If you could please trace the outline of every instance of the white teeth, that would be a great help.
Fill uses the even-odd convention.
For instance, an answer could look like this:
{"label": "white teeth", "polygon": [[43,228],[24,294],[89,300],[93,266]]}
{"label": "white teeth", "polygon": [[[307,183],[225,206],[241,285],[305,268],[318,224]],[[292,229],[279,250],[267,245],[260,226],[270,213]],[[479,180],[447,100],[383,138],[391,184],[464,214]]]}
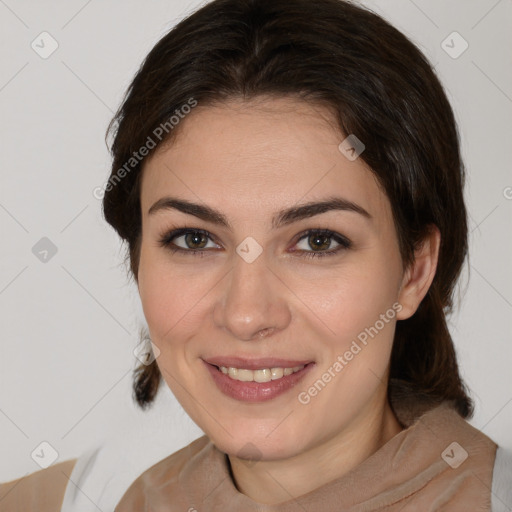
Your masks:
{"label": "white teeth", "polygon": [[271,376],[272,380],[276,380],[284,376],[284,370],[281,368],[272,368],[271,371]]}
{"label": "white teeth", "polygon": [[278,367],[274,368],[267,368],[255,370],[244,369],[240,369],[232,367],[225,367],[223,366],[219,367],[220,371],[235,380],[246,382],[252,382],[252,381],[260,383],[269,382],[272,380],[276,380],[289,375],[303,369],[305,365],[302,365],[291,368],[282,368]]}

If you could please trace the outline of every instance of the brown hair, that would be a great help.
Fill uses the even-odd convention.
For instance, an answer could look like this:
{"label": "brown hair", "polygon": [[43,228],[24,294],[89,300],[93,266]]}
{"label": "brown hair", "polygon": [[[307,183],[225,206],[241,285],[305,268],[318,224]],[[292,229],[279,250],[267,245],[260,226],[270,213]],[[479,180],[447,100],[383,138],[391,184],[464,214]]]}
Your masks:
{"label": "brown hair", "polygon": [[[128,89],[123,102],[111,123],[106,135],[113,133],[111,178],[103,199],[104,217],[128,244],[131,272],[137,278],[141,232],[140,190],[142,163],[138,163],[115,184],[112,179],[154,131],[192,98],[204,106],[232,98],[251,99],[261,95],[290,96],[322,104],[335,114],[342,133],[354,135],[367,146],[361,157],[370,167],[390,199],[404,267],[413,263],[414,252],[433,223],[440,229],[441,241],[437,271],[429,291],[411,318],[397,322],[389,378],[404,380],[415,389],[436,401],[453,400],[461,417],[471,417],[473,406],[460,376],[453,343],[445,317],[451,312],[453,292],[467,253],[467,219],[463,196],[464,170],[459,147],[459,137],[453,113],[443,88],[427,60],[414,44],[379,16],[359,6],[340,0],[213,0],[179,23],[158,42],[147,56]],[[162,378],[154,362],[136,369],[134,383],[135,398],[141,407],[151,404]],[[168,141],[176,131],[169,131],[162,140]]]}

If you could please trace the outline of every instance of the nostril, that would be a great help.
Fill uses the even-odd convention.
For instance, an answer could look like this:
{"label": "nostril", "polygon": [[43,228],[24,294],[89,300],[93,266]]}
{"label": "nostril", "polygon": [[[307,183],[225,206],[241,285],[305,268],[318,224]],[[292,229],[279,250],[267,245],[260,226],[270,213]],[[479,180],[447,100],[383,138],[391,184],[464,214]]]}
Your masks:
{"label": "nostril", "polygon": [[267,328],[259,331],[258,333],[260,337],[263,337],[272,332],[273,332],[274,328]]}

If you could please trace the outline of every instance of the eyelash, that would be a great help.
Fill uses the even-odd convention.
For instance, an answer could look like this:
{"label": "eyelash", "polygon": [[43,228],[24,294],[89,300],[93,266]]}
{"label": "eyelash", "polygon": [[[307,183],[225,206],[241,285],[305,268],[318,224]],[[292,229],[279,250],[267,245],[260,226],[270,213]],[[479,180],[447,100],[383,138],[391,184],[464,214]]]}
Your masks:
{"label": "eyelash", "polygon": [[[311,229],[300,234],[296,244],[314,234],[331,238],[335,241],[340,244],[336,249],[332,250],[319,252],[298,250],[299,257],[312,258],[321,258],[329,256],[333,256],[344,250],[351,248],[353,244],[346,237],[327,229]],[[186,228],[179,228],[166,233],[160,238],[159,242],[160,246],[169,249],[172,253],[181,252],[179,253],[195,256],[204,257],[209,250],[207,249],[184,249],[173,244],[174,239],[191,233],[196,234],[201,234],[213,241],[210,233],[202,229]]]}

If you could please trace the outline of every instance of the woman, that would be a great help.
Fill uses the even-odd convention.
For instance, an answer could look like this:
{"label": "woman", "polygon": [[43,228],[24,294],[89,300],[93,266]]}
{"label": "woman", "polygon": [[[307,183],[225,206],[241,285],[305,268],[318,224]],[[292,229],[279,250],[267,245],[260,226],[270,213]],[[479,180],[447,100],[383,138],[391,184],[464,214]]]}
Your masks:
{"label": "woman", "polygon": [[133,388],[141,408],[153,402],[162,378],[205,436],[156,464],[135,480],[116,507],[116,512],[148,510],[156,511],[435,510],[499,510],[506,505],[501,452],[493,441],[467,423],[474,407],[460,376],[446,317],[452,307],[452,294],[467,253],[467,222],[463,197],[464,173],[454,115],[438,80],[420,51],[393,27],[373,13],[341,0],[214,0],[180,23],[153,48],[136,76],[113,123],[113,164],[103,203],[105,218],[128,244],[131,271],[137,283],[156,359],[138,368]]}

